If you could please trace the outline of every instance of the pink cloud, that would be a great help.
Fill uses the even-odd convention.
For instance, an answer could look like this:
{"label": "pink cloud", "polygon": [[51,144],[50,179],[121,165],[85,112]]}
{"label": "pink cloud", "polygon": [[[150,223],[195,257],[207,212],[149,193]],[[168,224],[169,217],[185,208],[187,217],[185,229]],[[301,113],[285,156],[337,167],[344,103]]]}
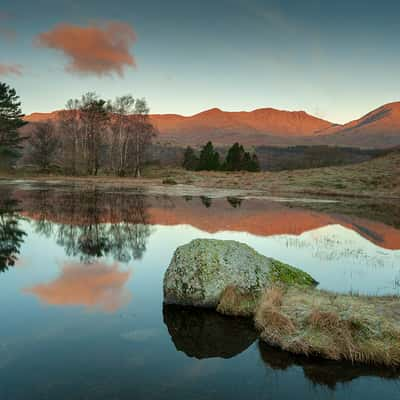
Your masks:
{"label": "pink cloud", "polygon": [[18,64],[0,64],[0,76],[10,75],[14,75],[21,76],[22,74],[22,66]]}
{"label": "pink cloud", "polygon": [[94,74],[100,76],[115,73],[123,77],[124,67],[135,67],[135,60],[130,51],[130,47],[135,43],[136,39],[135,33],[129,24],[117,22],[110,22],[103,26],[91,25],[84,27],[68,24],[60,24],[50,31],[42,33],[37,37],[37,43],[39,46],[57,50],[61,52],[68,58],[69,62],[66,67],[67,71],[72,73],[87,74]]}

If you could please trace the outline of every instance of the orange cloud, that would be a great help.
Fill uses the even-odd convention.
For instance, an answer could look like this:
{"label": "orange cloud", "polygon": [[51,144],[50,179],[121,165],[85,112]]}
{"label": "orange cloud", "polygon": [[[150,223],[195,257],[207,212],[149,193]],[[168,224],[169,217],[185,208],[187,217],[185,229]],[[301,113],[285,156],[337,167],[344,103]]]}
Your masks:
{"label": "orange cloud", "polygon": [[136,36],[131,26],[125,23],[115,22],[110,22],[103,27],[92,25],[84,27],[68,24],[59,24],[53,30],[40,34],[37,38],[37,45],[53,49],[63,52],[68,57],[69,61],[66,70],[73,73],[86,74],[95,74],[100,76],[115,73],[123,77],[123,67],[135,67],[135,62],[134,57],[130,52],[130,48],[136,40]]}
{"label": "orange cloud", "polygon": [[43,302],[50,305],[78,305],[85,306],[90,309],[99,309],[106,312],[114,312],[130,301],[131,297],[131,293],[124,287],[131,275],[131,271],[119,271],[119,265],[114,263],[111,267],[101,263],[87,264],[73,263],[69,263],[62,266],[61,276],[52,282],[45,284],[40,284],[33,287],[24,289],[24,292],[34,294]]}
{"label": "orange cloud", "polygon": [[14,75],[21,76],[22,74],[22,66],[18,64],[0,64],[0,76],[3,75]]}

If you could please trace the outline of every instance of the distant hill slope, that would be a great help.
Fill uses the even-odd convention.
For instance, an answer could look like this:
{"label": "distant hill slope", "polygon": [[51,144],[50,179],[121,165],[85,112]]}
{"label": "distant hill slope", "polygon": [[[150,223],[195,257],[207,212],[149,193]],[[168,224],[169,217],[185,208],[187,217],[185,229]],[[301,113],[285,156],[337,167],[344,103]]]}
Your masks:
{"label": "distant hill slope", "polygon": [[324,136],[317,139],[322,143],[329,144],[334,144],[376,148],[383,148],[392,147],[400,145],[400,101],[394,103],[390,103],[376,109],[357,120],[352,121],[344,125],[340,126],[331,127],[319,133]]}
{"label": "distant hill slope", "polygon": [[332,127],[332,123],[315,117],[308,114],[303,111],[296,112],[282,111],[269,108],[258,109],[250,112],[228,112],[215,108],[187,117],[175,115],[152,115],[151,117],[153,122],[158,128],[162,135],[180,136],[181,135],[200,135],[238,133],[242,135],[262,134],[285,136],[309,136],[316,132]]}
{"label": "distant hill slope", "polygon": [[[228,112],[215,108],[190,116],[184,116],[176,114],[154,114],[149,117],[159,132],[158,141],[175,143],[179,145],[201,145],[210,140],[219,145],[229,145],[237,141],[249,146],[271,145],[276,146],[307,145],[325,144],[330,145],[370,148],[388,148],[400,145],[400,102],[384,105],[359,119],[343,125],[334,124],[301,111],[290,112],[277,110],[270,108],[263,108],[248,112]],[[57,118],[58,111],[50,113],[35,113],[26,117],[27,122],[35,122]]]}

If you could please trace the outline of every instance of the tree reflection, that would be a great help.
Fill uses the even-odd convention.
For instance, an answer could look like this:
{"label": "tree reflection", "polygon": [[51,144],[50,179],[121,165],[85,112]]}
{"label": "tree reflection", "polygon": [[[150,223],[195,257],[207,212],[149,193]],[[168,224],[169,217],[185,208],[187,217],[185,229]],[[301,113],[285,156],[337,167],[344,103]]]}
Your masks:
{"label": "tree reflection", "polygon": [[151,229],[148,223],[148,217],[145,196],[136,194],[106,193],[95,187],[89,190],[82,190],[78,189],[67,192],[55,191],[38,191],[33,194],[32,198],[34,210],[42,210],[34,213],[36,218],[35,225],[36,232],[47,236],[54,235],[57,243],[64,248],[68,256],[80,256],[82,262],[89,262],[94,259],[111,255],[115,260],[126,263],[134,259],[141,259],[146,250],[147,240],[151,233]]}
{"label": "tree reflection", "polygon": [[24,241],[24,237],[26,234],[20,227],[20,222],[21,218],[18,213],[18,201],[12,197],[12,195],[8,190],[3,190],[0,195],[0,272],[6,271],[10,267],[14,266],[18,258],[21,246]]}

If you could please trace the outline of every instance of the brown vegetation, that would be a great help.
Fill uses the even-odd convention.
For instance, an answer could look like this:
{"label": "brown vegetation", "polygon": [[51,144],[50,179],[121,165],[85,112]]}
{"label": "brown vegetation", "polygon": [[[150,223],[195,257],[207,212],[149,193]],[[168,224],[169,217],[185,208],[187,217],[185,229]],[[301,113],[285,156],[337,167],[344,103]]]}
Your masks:
{"label": "brown vegetation", "polygon": [[234,286],[228,286],[223,292],[220,299],[219,303],[217,307],[217,312],[225,315],[238,316],[242,316],[246,317],[254,315],[254,310],[259,298],[259,293],[255,293],[243,292],[238,288]]}
{"label": "brown vegetation", "polygon": [[292,288],[273,288],[266,290],[258,306],[255,317],[256,326],[260,331],[261,339],[272,345],[277,346],[284,350],[297,354],[303,354],[307,356],[319,356],[327,359],[338,360],[343,360],[396,367],[400,367],[400,314],[398,310],[398,298],[390,297],[370,297],[350,295],[338,295],[313,289],[290,287]]}

